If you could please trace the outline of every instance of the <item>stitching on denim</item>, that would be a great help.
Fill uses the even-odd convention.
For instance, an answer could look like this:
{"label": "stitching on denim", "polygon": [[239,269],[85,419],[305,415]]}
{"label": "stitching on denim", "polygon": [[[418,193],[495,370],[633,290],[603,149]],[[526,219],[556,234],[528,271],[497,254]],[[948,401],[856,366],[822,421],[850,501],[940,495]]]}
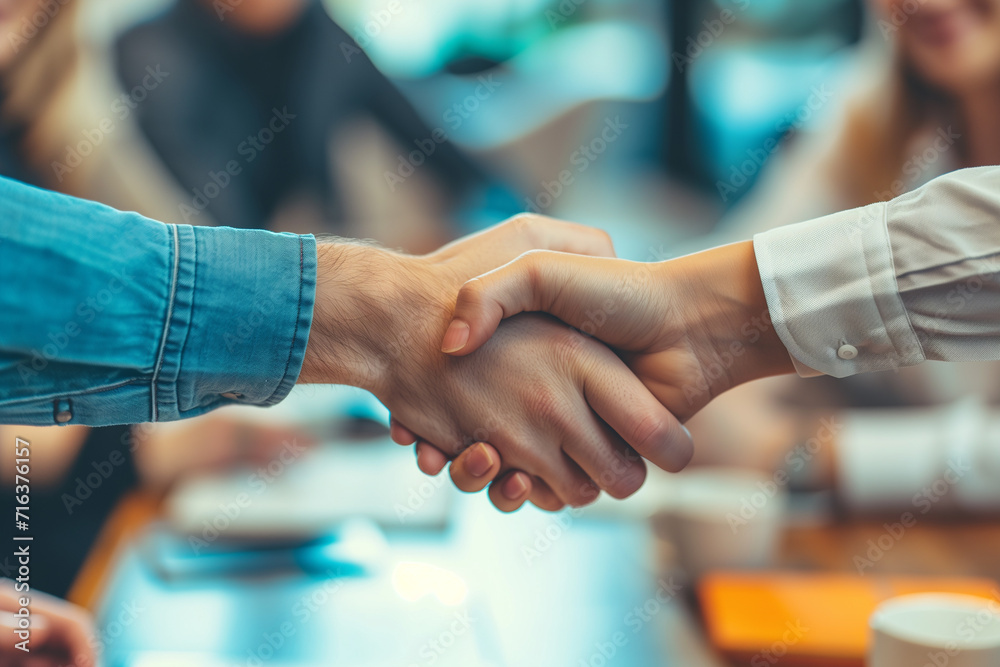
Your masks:
{"label": "stitching on denim", "polygon": [[171,225],[174,239],[174,251],[173,272],[167,314],[164,325],[159,352],[151,383],[152,422],[158,421],[158,407],[156,387],[163,362],[166,344],[170,328],[170,323],[172,319],[179,275],[179,261],[180,249],[179,232],[176,225]]}
{"label": "stitching on denim", "polygon": [[300,270],[299,293],[297,311],[294,329],[288,357],[286,361],[286,365],[280,382],[271,395],[265,401],[265,403],[271,401],[283,384],[287,377],[296,343],[301,313],[303,291],[304,273],[304,243],[300,237]]}

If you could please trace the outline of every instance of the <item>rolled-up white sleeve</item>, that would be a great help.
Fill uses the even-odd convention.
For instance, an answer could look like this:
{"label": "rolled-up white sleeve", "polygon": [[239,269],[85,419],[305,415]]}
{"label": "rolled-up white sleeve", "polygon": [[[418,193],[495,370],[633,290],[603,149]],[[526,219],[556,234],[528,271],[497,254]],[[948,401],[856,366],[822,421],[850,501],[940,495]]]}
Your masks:
{"label": "rolled-up white sleeve", "polygon": [[824,374],[841,377],[914,365],[928,359],[955,361],[1000,360],[1000,167],[984,167],[953,172],[896,199],[757,234],[754,238],[755,253],[770,314],[775,327],[801,376]]}

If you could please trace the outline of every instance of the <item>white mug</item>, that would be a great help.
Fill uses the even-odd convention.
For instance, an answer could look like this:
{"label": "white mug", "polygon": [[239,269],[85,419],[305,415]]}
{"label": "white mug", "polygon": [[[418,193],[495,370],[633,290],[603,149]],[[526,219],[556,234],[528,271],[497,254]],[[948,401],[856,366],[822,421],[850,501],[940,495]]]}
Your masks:
{"label": "white mug", "polygon": [[942,593],[927,593],[901,596],[884,601],[869,618],[872,635],[867,667],[1000,667],[1000,601],[965,595]]}

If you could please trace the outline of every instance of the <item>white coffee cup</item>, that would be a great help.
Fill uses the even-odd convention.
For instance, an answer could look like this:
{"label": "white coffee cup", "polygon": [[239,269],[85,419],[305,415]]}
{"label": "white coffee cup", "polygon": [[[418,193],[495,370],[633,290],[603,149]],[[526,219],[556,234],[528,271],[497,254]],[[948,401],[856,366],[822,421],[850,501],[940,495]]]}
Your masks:
{"label": "white coffee cup", "polygon": [[779,542],[787,501],[785,486],[771,475],[742,469],[702,468],[685,471],[672,477],[664,486],[653,521],[654,533],[672,543],[680,565],[689,575],[696,578],[708,571],[721,569],[736,570],[764,568],[771,564]]}
{"label": "white coffee cup", "polygon": [[980,597],[942,593],[932,593],[900,596],[883,602],[870,617],[870,626],[873,634],[868,659],[868,667],[997,667],[1000,663],[1000,602]]}

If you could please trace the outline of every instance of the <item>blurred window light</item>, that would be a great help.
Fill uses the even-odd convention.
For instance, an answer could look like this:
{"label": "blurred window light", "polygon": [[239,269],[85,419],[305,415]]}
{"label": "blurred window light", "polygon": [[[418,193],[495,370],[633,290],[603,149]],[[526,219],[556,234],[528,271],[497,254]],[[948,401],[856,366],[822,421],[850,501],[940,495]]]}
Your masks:
{"label": "blurred window light", "polygon": [[422,78],[439,71],[454,60],[469,56],[504,62],[553,32],[578,23],[601,7],[622,5],[619,0],[452,0],[323,0],[328,13],[348,32],[387,75],[400,78]]}
{"label": "blurred window light", "polygon": [[454,606],[462,604],[468,595],[468,587],[465,581],[457,574],[451,571],[431,564],[413,561],[404,561],[397,564],[392,574],[392,584],[394,589],[401,598],[409,602],[415,602],[428,595],[434,595],[443,605]]}

